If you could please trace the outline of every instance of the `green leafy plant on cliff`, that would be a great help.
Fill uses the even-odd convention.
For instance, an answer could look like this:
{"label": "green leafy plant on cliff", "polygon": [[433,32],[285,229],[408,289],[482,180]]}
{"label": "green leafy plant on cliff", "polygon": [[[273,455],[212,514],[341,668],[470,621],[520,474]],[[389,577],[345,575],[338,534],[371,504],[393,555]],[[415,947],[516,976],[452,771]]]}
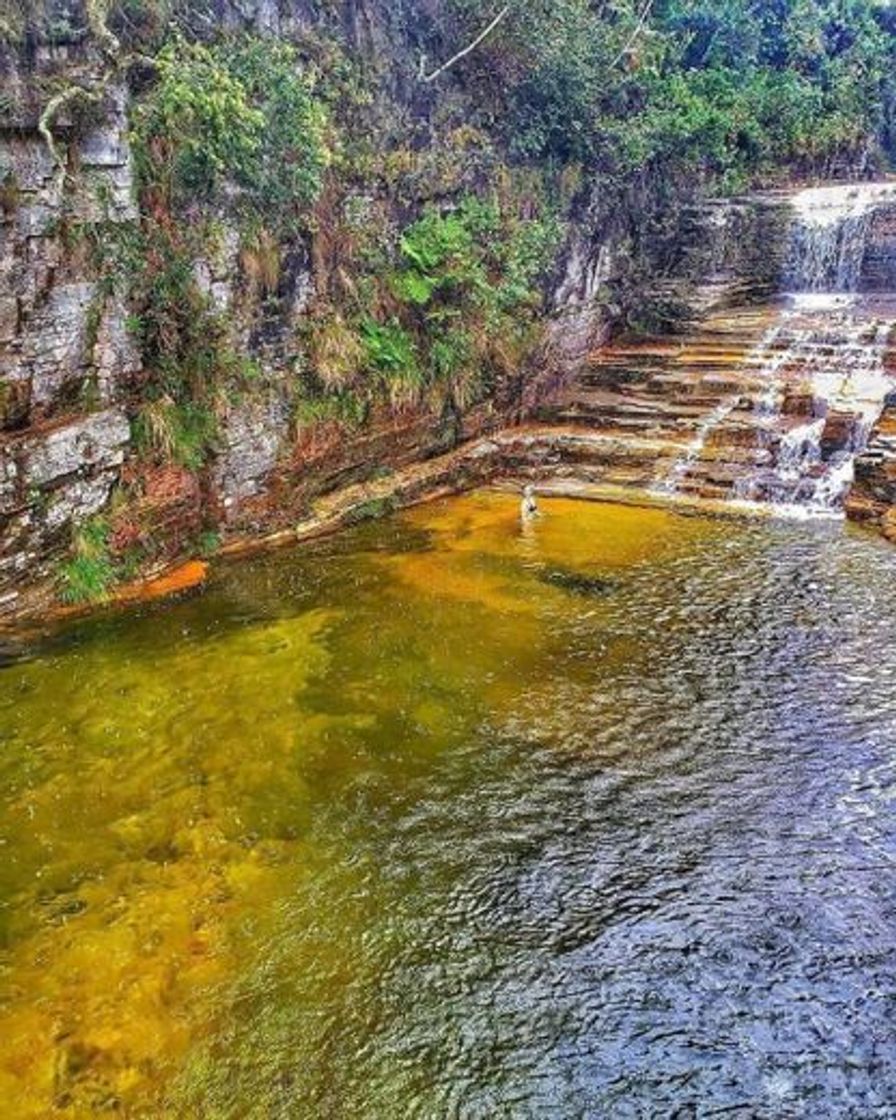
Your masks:
{"label": "green leafy plant on cliff", "polygon": [[144,222],[138,227],[118,228],[106,241],[102,265],[126,284],[131,306],[128,328],[139,344],[145,372],[138,389],[133,426],[135,446],[144,457],[162,462],[169,461],[198,471],[215,447],[217,430],[216,413],[225,396],[246,386],[255,375],[251,362],[232,351],[225,324],[196,283],[193,261],[206,236],[203,226],[184,226],[171,222]]}
{"label": "green leafy plant on cliff", "polygon": [[197,250],[193,229],[168,223],[145,222],[132,236],[126,247],[125,267],[130,283],[130,295],[134,313],[129,323],[140,345],[144,365],[152,372],[152,389],[161,394],[167,394],[178,401],[203,398],[218,376],[225,340],[223,325],[212,312],[208,299],[197,287],[193,265],[194,254]]}
{"label": "green leafy plant on cliff", "polygon": [[289,44],[269,39],[249,39],[232,42],[222,49],[222,59],[229,73],[240,83],[252,105],[257,106],[264,120],[258,145],[249,164],[239,169],[240,179],[257,207],[286,219],[298,220],[304,211],[319,195],[325,170],[332,157],[328,142],[327,114],[323,102],[316,94],[314,81],[302,67],[295,51]]}
{"label": "green leafy plant on cliff", "polygon": [[109,542],[110,531],[108,523],[104,519],[97,517],[86,522],[75,531],[70,556],[60,564],[58,572],[58,593],[61,601],[70,604],[97,602],[105,598],[117,580],[117,575],[110,551]]}
{"label": "green leafy plant on cliff", "polygon": [[247,289],[275,307],[286,245],[306,228],[330,155],[326,114],[310,73],[292,46],[272,38],[224,37],[213,43],[190,41],[177,35],[157,55],[154,79],[135,103],[131,125],[142,216],[140,227],[127,237],[121,254],[133,311],[131,322],[149,376],[134,421],[135,444],[144,456],[199,470],[215,447],[216,417],[222,399],[250,389],[255,367],[232,351],[230,328],[197,282],[195,260],[211,258],[223,215],[241,231],[240,261]]}
{"label": "green leafy plant on cliff", "polygon": [[543,182],[539,176],[523,176],[518,183],[508,172],[501,191],[484,198],[469,194],[450,205],[430,205],[388,241],[364,241],[350,285],[343,291],[343,305],[319,306],[308,339],[310,367],[318,381],[318,394],[351,392],[401,408],[429,399],[433,408],[442,408],[449,399],[462,408],[480,398],[499,377],[517,371],[536,341],[542,284],[563,235],[562,222],[542,196]]}
{"label": "green leafy plant on cliff", "polygon": [[541,301],[539,282],[557,249],[561,234],[560,224],[547,208],[522,218],[510,203],[467,196],[451,211],[428,210],[405,230],[400,240],[401,262],[392,279],[393,294],[403,302],[403,316],[414,330],[429,380],[449,386],[460,405],[476,397],[476,384],[484,389],[494,375],[505,373],[522,360]]}
{"label": "green leafy plant on cliff", "polygon": [[395,318],[386,323],[379,323],[369,320],[362,325],[361,336],[364,348],[367,368],[381,380],[392,403],[398,405],[413,401],[424,382],[424,376],[414,340],[407,330]]}
{"label": "green leafy plant on cliff", "polygon": [[178,38],[164,47],[156,59],[159,78],[137,105],[133,117],[133,137],[142,187],[155,193],[167,207],[179,207],[195,201],[223,200],[228,183],[237,191],[236,203],[284,226],[297,222],[317,196],[330,155],[326,141],[326,115],[322,102],[315,96],[312,79],[304,73],[293,47],[277,40],[244,38],[207,45]]}

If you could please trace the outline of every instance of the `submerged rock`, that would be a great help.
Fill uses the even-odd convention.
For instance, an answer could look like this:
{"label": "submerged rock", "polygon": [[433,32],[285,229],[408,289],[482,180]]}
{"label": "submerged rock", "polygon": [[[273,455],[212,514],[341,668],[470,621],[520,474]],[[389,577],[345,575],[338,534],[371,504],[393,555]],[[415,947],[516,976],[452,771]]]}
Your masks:
{"label": "submerged rock", "polygon": [[617,589],[617,584],[613,581],[602,577],[592,576],[567,569],[551,568],[539,572],[538,577],[541,582],[557,587],[577,595],[587,597],[604,597]]}

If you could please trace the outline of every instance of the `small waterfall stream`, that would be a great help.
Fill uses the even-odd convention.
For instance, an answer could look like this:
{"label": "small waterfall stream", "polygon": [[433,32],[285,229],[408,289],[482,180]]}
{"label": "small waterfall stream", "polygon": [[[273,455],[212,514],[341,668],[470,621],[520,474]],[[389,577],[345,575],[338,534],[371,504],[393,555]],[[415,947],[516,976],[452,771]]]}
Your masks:
{"label": "small waterfall stream", "polygon": [[793,200],[795,220],[791,233],[791,242],[784,277],[786,290],[793,292],[855,292],[859,287],[869,228],[873,214],[879,206],[896,200],[896,185],[889,183],[870,183],[841,185],[807,189],[798,193]]}
{"label": "small waterfall stream", "polygon": [[896,183],[871,183],[812,188],[800,192],[792,199],[793,219],[783,280],[786,291],[774,322],[742,362],[742,370],[762,386],[750,399],[730,394],[709,412],[655,491],[673,496],[682,491],[708,444],[724,443],[726,425],[739,410],[755,428],[754,463],[733,483],[733,499],[742,504],[771,504],[781,515],[839,515],[853,478],[856,456],[862,451],[896,381],[886,368],[886,353],[896,316],[894,293],[860,293],[868,239],[876,212],[883,206],[896,204]]}
{"label": "small waterfall stream", "polygon": [[655,485],[654,492],[660,494],[674,495],[678,492],[680,483],[684,480],[693,464],[698,461],[710,436],[736,408],[741,400],[738,394],[724,400],[705,417],[698,426],[694,436],[667,476]]}

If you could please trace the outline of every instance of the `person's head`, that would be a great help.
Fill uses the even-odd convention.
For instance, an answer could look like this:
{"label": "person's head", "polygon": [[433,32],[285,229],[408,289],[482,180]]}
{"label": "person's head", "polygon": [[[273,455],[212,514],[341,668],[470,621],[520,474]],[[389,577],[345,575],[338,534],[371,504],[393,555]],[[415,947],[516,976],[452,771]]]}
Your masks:
{"label": "person's head", "polygon": [[524,497],[530,498],[534,496],[534,486],[531,484],[527,484],[524,486],[523,493]]}

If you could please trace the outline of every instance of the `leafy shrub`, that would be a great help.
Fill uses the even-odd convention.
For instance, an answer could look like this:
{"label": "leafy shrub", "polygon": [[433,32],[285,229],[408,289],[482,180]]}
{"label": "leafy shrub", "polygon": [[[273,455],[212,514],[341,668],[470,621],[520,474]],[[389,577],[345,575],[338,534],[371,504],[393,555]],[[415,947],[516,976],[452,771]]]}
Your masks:
{"label": "leafy shrub", "polygon": [[326,118],[322,103],[315,97],[311,80],[303,73],[293,47],[273,39],[242,38],[209,46],[177,38],[162,49],[157,58],[158,80],[134,111],[133,138],[142,184],[159,191],[173,206],[221,195],[225,182],[239,185],[250,208],[285,226],[298,221],[304,208],[317,197],[329,155],[325,140]]}
{"label": "leafy shrub", "polygon": [[75,531],[71,556],[60,565],[58,573],[59,598],[65,603],[72,604],[95,602],[105,598],[118,577],[109,550],[109,526],[102,518],[95,518],[86,522]]}
{"label": "leafy shrub", "polygon": [[266,120],[263,111],[254,105],[244,84],[230,72],[219,50],[178,39],[164,47],[156,59],[159,82],[134,112],[134,145],[142,178],[160,186],[177,203],[195,196],[210,196],[225,178],[249,174],[259,157]]}
{"label": "leafy shrub", "polygon": [[421,375],[418,357],[413,339],[395,318],[384,325],[370,320],[363,324],[361,334],[368,368],[382,375],[389,382],[420,383]]}
{"label": "leafy shrub", "polygon": [[315,96],[312,79],[301,73],[296,51],[286,43],[268,38],[249,38],[221,47],[222,59],[229,73],[242,87],[253,106],[257,106],[264,120],[257,146],[248,165],[239,168],[239,175],[257,207],[285,214],[313,203],[320,191],[323,173],[330,159],[326,141],[326,114],[322,102]]}

